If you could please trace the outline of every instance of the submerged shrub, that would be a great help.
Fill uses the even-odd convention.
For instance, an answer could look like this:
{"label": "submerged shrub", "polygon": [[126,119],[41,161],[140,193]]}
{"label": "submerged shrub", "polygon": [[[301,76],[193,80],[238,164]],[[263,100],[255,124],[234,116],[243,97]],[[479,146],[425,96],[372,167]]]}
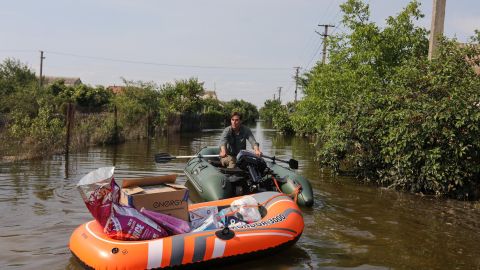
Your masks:
{"label": "submerged shrub", "polygon": [[318,134],[317,155],[321,164],[338,170],[347,169],[361,180],[407,191],[464,198],[480,197],[480,76],[474,74],[471,64],[480,51],[470,46],[459,46],[455,40],[442,42],[437,57],[432,61],[427,60],[428,37],[426,29],[415,26],[413,21],[423,16],[419,11],[419,4],[414,0],[395,17],[389,17],[385,28],[381,29],[369,21],[369,7],[359,0],[349,0],[341,6],[345,15],[342,23],[350,30],[331,39],[330,63],[318,64],[303,78],[305,98],[297,105],[297,109],[291,118],[294,131]]}

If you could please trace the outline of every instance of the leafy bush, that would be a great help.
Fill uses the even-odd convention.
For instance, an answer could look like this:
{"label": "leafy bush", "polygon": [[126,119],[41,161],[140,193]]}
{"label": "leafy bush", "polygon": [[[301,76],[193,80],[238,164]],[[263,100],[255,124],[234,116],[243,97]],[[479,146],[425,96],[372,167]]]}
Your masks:
{"label": "leafy bush", "polygon": [[234,99],[234,100],[229,101],[224,103],[224,109],[226,114],[226,118],[229,120],[232,113],[236,111],[240,113],[242,117],[242,122],[246,123],[250,123],[255,122],[256,119],[258,119],[259,115],[258,111],[255,105],[246,101]]}
{"label": "leafy bush", "polygon": [[144,121],[146,117],[152,119],[153,124],[158,124],[161,120],[159,116],[161,109],[159,106],[160,100],[160,90],[158,86],[153,83],[135,82],[125,81],[126,87],[122,92],[114,97],[113,102],[117,109],[120,123],[126,128],[137,125],[139,121]]}
{"label": "leafy bush", "polygon": [[10,139],[14,139],[16,143],[21,143],[21,146],[27,149],[30,155],[36,155],[39,153],[45,154],[46,153],[55,153],[62,146],[64,136],[63,121],[57,117],[49,104],[45,104],[40,107],[37,117],[31,117],[23,112],[21,111],[14,111],[12,114],[12,122],[9,127]]}
{"label": "leafy bush", "polygon": [[203,82],[199,82],[197,78],[191,78],[187,80],[176,80],[175,83],[166,83],[161,87],[160,106],[163,110],[163,112],[167,115],[171,113],[193,113],[200,112],[201,106],[201,95],[204,93]]}
{"label": "leafy bush", "polygon": [[292,127],[290,112],[293,111],[293,103],[291,103],[286,106],[281,105],[280,101],[276,100],[266,100],[264,106],[260,110],[260,117],[266,121],[272,124],[274,128],[275,128],[281,132],[286,133],[293,133],[293,125]]}
{"label": "leafy bush", "polygon": [[475,75],[471,66],[465,59],[474,59],[480,52],[472,47],[461,47],[454,41],[444,40],[436,59],[432,61],[427,60],[428,39],[426,30],[415,25],[413,21],[423,16],[419,11],[419,3],[414,1],[395,17],[389,17],[385,28],[381,29],[369,21],[369,7],[359,0],[350,0],[341,6],[344,13],[343,24],[350,30],[331,39],[330,63],[317,65],[303,77],[305,98],[297,104],[295,113],[291,117],[293,127],[296,132],[317,134],[318,158],[322,164],[333,168],[338,171],[345,165],[361,179],[382,185],[410,191],[467,198],[478,196],[480,176],[480,77]]}
{"label": "leafy bush", "polygon": [[479,55],[480,51],[472,51],[471,48],[462,49],[454,42],[444,41],[437,58],[430,62],[423,59],[413,59],[398,69],[398,74],[389,90],[390,94],[384,101],[385,105],[390,104],[383,113],[387,128],[379,139],[385,169],[379,171],[382,181],[390,185],[417,192],[434,193],[438,195],[449,194],[459,197],[469,197],[477,190],[480,184],[480,78],[473,73],[472,67],[465,62],[465,56],[473,53]]}
{"label": "leafy bush", "polygon": [[74,87],[74,91],[73,96],[74,99],[77,104],[83,107],[94,108],[101,108],[109,103],[112,96],[111,91],[107,90],[102,86],[92,87],[82,84]]}
{"label": "leafy bush", "polygon": [[[2,63],[0,65],[0,113],[8,113],[15,109],[22,109],[20,110],[30,113],[39,109],[38,107],[34,108],[31,107],[31,102],[35,101],[38,90],[38,83],[34,73],[25,65],[14,59],[7,59]],[[29,102],[22,102],[25,100]]]}
{"label": "leafy bush", "polygon": [[124,140],[124,136],[122,132],[124,128],[121,123],[117,125],[117,131],[115,128],[115,123],[114,114],[110,112],[102,112],[104,113],[99,113],[77,114],[74,129],[72,143],[73,148],[81,148],[92,145],[98,145],[113,144]]}
{"label": "leafy bush", "polygon": [[202,114],[201,116],[202,128],[215,128],[222,127],[223,124],[225,119],[225,115],[224,112],[213,110],[212,111],[208,111]]}

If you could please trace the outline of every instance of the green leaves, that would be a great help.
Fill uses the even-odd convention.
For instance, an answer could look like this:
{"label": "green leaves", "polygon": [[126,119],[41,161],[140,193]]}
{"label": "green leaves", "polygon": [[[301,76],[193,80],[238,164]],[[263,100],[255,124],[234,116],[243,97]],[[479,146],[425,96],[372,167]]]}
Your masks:
{"label": "green leaves", "polygon": [[252,104],[243,100],[242,100],[235,99],[228,102],[223,103],[224,107],[224,110],[226,114],[226,118],[230,120],[230,115],[235,111],[239,112],[242,116],[242,121],[246,123],[249,122],[254,122],[257,118],[258,120],[259,115],[258,111],[255,105]]}
{"label": "green leaves", "polygon": [[266,121],[272,123],[273,127],[279,131],[285,133],[293,133],[293,127],[291,121],[291,114],[294,110],[295,105],[292,103],[287,104],[286,106],[282,105],[279,100],[266,100],[264,106],[260,110],[260,117]]}
{"label": "green leaves", "polygon": [[347,29],[345,34],[338,35],[330,40],[330,62],[325,65],[318,65],[303,75],[304,89],[304,99],[297,103],[295,111],[290,117],[294,132],[316,134],[318,139],[316,146],[318,159],[322,165],[330,167],[337,171],[347,170],[357,175],[363,181],[373,181],[378,184],[408,191],[460,197],[465,198],[480,190],[480,76],[475,75],[471,65],[480,51],[472,46],[460,47],[455,41],[443,40],[437,58],[432,61],[427,61],[428,39],[428,30],[416,26],[414,21],[422,17],[418,1],[413,1],[394,17],[389,17],[383,29],[370,22],[368,6],[361,1],[350,0],[341,6],[344,13],[343,23]]}

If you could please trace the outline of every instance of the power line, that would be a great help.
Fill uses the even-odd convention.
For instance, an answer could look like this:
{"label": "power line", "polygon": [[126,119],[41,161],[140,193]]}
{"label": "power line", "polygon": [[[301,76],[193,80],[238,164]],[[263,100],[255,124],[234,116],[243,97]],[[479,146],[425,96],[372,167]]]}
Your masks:
{"label": "power line", "polygon": [[10,49],[3,49],[1,50],[0,51],[1,52],[26,52],[33,53],[31,52],[36,52],[38,51],[30,50],[26,50]]}
{"label": "power line", "polygon": [[82,58],[100,60],[113,62],[117,62],[133,64],[151,65],[158,66],[173,67],[188,68],[211,69],[220,69],[241,70],[290,70],[290,68],[261,67],[243,67],[221,66],[197,65],[187,65],[164,63],[150,62],[130,60],[110,58],[93,56],[81,55],[68,53],[49,51],[44,52],[57,55],[69,56],[71,57]]}
{"label": "power line", "polygon": [[[310,36],[310,38],[307,43],[301,51],[303,51],[302,52],[298,58],[298,62],[303,62],[302,59],[304,59],[304,56],[308,57],[307,53],[307,49],[309,49],[309,46],[308,46],[315,36],[316,36],[314,31]],[[321,17],[321,18],[317,24],[319,24],[326,18],[330,11],[330,9],[337,0],[330,0],[329,4],[328,4],[326,9],[323,10],[323,14]],[[317,50],[314,44],[313,47],[314,55],[306,59],[310,59],[308,63],[310,63],[315,56],[318,52],[318,48]]]}
{"label": "power line", "polygon": [[[330,10],[330,8],[335,1],[336,3],[336,0],[331,0],[333,1],[330,1],[329,5],[328,5],[326,10],[325,11],[326,14],[328,14]],[[323,18],[327,17],[325,16],[326,17],[321,17]],[[317,23],[319,24],[322,22]]]}
{"label": "power line", "polygon": [[322,41],[315,51],[311,58],[305,66],[305,68],[307,71],[313,61],[316,57],[316,56],[320,50],[322,48],[323,44],[324,41]]}

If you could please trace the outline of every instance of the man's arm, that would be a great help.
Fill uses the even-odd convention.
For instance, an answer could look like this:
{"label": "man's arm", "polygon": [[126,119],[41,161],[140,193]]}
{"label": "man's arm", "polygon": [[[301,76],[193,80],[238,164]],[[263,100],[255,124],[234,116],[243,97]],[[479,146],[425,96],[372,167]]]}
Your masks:
{"label": "man's arm", "polygon": [[220,140],[220,154],[219,152],[220,157],[225,157],[227,154],[226,149],[226,145],[228,141],[229,127],[228,127],[226,128],[225,128],[221,135]]}
{"label": "man's arm", "polygon": [[262,153],[261,153],[259,145],[259,143],[258,143],[253,135],[253,134],[249,128],[247,131],[247,138],[249,142],[254,150],[255,154],[259,157],[260,157]]}

